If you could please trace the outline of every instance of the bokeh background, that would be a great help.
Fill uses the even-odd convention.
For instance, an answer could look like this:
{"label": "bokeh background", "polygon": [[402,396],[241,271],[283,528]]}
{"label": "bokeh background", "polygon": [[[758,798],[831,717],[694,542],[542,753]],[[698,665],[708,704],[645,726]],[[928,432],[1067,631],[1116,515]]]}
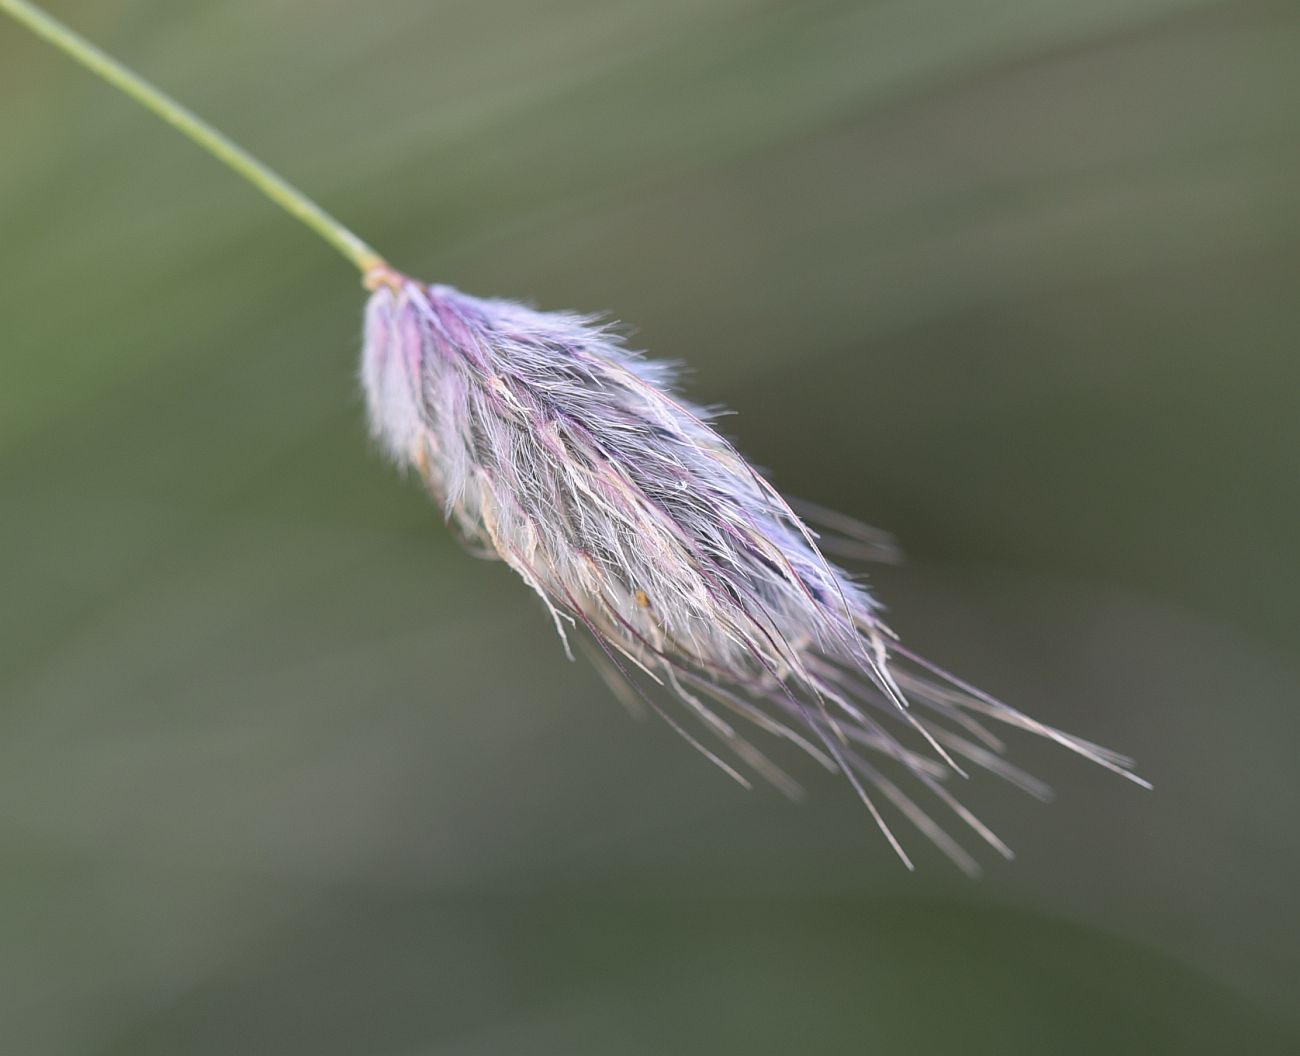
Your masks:
{"label": "bokeh background", "polygon": [[61,0],[50,7],[277,165],[411,273],[554,308],[610,309],[635,326],[637,343],[692,364],[691,396],[732,406],[728,429],[786,490],[896,531],[910,560],[872,575],[913,645],[1047,720],[1137,755],[1150,795],[1049,747],[1018,740],[1016,755],[1059,789],[1049,808],[985,779],[963,791],[1021,855],[971,884],[913,836],[919,873],[903,872],[846,788],[802,766],[813,796],[801,806],[735,787],[659,724],[632,722],[587,667],[565,661],[540,606],[506,569],[463,555],[419,491],[368,446],[355,379],[362,291],[330,251],[186,142],[10,23],[0,28],[0,1053],[313,1055],[1300,1052],[1300,720],[1296,642],[1300,300],[1300,18],[1292,2],[1168,0],[454,0]]}

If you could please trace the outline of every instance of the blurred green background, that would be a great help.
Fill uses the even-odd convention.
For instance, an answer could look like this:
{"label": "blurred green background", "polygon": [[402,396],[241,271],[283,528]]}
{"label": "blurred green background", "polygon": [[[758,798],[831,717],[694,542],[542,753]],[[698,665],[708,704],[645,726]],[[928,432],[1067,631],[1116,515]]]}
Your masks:
{"label": "blurred green background", "polygon": [[990,0],[456,0],[61,0],[50,7],[254,149],[413,274],[552,307],[611,310],[636,327],[636,343],[691,363],[690,395],[737,409],[727,428],[784,488],[898,532],[910,561],[873,576],[912,645],[1042,717],[1135,755],[1157,791],[1145,793],[1046,746],[1018,741],[1015,754],[1059,789],[1050,808],[984,780],[962,791],[1021,854],[970,884],[912,835],[919,874],[902,871],[846,788],[801,766],[814,794],[803,806],[736,788],[658,723],[634,724],[583,664],[568,665],[537,602],[508,571],[464,556],[419,491],[368,446],[355,379],[362,294],[346,264],[215,163],[17,27],[0,20],[0,1046],[2,1054],[314,1054],[1267,1053],[1300,1051],[1300,809],[1296,649],[1300,300],[1300,18],[1293,2]]}

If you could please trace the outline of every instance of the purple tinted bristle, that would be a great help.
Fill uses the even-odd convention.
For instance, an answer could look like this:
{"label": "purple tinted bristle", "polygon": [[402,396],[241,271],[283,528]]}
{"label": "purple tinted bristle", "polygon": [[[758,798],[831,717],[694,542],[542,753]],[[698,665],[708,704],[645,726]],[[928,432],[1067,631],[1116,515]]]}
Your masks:
{"label": "purple tinted bristle", "polygon": [[[877,808],[875,794],[890,802],[963,870],[975,873],[977,865],[883,769],[909,777],[997,851],[1010,857],[1005,846],[940,783],[965,765],[993,772],[1041,796],[1047,787],[1001,759],[1001,742],[982,725],[990,719],[1044,736],[1140,783],[1122,757],[1037,722],[956,679],[902,647],[881,619],[880,607],[865,588],[823,557],[813,534],[765,479],[709,424],[710,414],[673,394],[674,369],[628,350],[615,332],[591,318],[471,297],[445,286],[426,286],[386,272],[368,304],[362,375],[373,433],[396,461],[417,471],[467,542],[504,560],[541,596],[567,649],[569,632],[590,633],[595,663],[628,701],[640,700],[742,784],[747,779],[694,736],[669,710],[673,705],[743,764],[793,796],[800,787],[746,738],[730,719],[791,742],[851,781],[901,859],[912,865]],[[823,513],[847,551],[888,558],[894,554],[889,538],[839,516]]]}

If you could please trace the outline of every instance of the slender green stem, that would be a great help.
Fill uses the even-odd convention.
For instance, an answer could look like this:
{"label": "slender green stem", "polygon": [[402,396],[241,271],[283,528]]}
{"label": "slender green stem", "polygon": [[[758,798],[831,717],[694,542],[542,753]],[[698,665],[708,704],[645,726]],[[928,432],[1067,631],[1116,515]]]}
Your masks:
{"label": "slender green stem", "polygon": [[57,20],[25,0],[0,0],[0,9],[113,86],[144,106],[248,181],[325,240],[366,275],[387,267],[377,252],[325,210],[207,122]]}

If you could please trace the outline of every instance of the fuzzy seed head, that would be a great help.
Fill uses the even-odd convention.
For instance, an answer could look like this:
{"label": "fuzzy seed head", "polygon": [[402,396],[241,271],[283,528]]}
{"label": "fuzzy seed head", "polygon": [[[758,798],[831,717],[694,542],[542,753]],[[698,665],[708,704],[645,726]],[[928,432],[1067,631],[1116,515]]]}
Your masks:
{"label": "fuzzy seed head", "polygon": [[634,707],[649,707],[723,769],[747,785],[744,774],[694,735],[692,726],[716,741],[740,764],[794,796],[800,787],[751,742],[733,720],[791,742],[852,783],[904,863],[911,864],[876,805],[886,799],[968,873],[976,863],[893,778],[908,777],[1002,854],[1011,852],[950,793],[945,779],[969,766],[990,770],[1042,797],[1047,787],[1005,761],[987,719],[1038,733],[1129,777],[1127,759],[1050,728],[964,684],[905,649],[882,621],[879,605],[861,584],[826,559],[823,549],[887,553],[881,534],[838,515],[813,511],[832,530],[821,542],[774,489],[710,424],[711,414],[674,394],[674,369],[628,350],[616,333],[593,318],[483,299],[387,273],[368,303],[361,375],[373,434],[394,461],[418,474],[467,543],[507,562],[541,598],[568,650],[572,631],[617,695]]}

